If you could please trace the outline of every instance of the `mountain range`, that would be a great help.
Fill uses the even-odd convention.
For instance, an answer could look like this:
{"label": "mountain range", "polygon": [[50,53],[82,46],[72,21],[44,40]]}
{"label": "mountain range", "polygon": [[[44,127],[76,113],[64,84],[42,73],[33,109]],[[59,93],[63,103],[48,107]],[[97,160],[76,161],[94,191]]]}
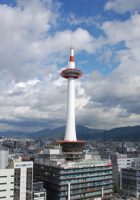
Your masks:
{"label": "mountain range", "polygon": [[[76,127],[77,137],[78,139],[85,140],[95,140],[99,139],[108,140],[124,140],[135,141],[140,140],[140,126],[135,126],[121,127],[108,130],[98,129],[89,128],[85,126],[81,125],[77,125]],[[53,129],[44,129],[39,131],[27,133],[23,132],[14,131],[10,131],[0,132],[0,136],[22,138],[29,137],[27,138],[42,139],[62,139],[64,138],[65,126],[64,126]]]}

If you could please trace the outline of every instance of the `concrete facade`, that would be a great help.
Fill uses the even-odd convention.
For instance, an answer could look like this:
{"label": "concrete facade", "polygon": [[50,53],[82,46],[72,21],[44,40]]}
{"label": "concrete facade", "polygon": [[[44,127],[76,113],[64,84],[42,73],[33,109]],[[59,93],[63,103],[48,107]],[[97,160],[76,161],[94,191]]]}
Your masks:
{"label": "concrete facade", "polygon": [[7,200],[14,200],[14,169],[0,169],[0,199]]}

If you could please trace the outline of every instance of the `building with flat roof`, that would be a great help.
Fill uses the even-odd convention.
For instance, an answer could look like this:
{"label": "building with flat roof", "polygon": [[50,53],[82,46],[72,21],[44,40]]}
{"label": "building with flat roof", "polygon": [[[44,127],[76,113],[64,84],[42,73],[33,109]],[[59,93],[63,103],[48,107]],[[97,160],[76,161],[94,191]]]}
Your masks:
{"label": "building with flat roof", "polygon": [[[35,159],[34,172],[34,177],[36,180],[40,180],[44,182],[44,186],[47,190],[47,200],[67,200],[69,194],[71,200],[88,199],[96,199],[100,200],[103,196],[105,199],[109,199],[113,193],[112,172],[112,165],[110,160],[101,160],[87,159],[83,159],[76,161],[67,161],[64,159],[56,159],[52,160],[44,159],[38,158],[40,159]],[[69,184],[70,190],[68,187]],[[70,194],[67,192],[70,191]]]}
{"label": "building with flat roof", "polygon": [[117,191],[120,190],[120,174],[122,169],[126,168],[130,168],[132,164],[133,163],[135,158],[128,158],[127,154],[122,154],[114,152],[112,152],[110,156],[111,158],[112,164],[113,176],[113,180],[115,187]]}
{"label": "building with flat roof", "polygon": [[23,162],[22,157],[15,157],[17,158],[12,158],[9,162],[9,167],[14,169],[14,200],[32,200],[33,192],[33,162],[31,161],[24,161]]}
{"label": "building with flat roof", "polygon": [[82,161],[70,162],[63,162],[55,161],[49,164],[47,168],[47,175],[46,179],[47,183],[47,191],[48,199],[51,200],[55,199],[58,200],[67,200],[69,195],[71,200],[86,199],[100,199],[104,196],[107,200],[110,197],[113,191],[112,184],[112,166],[110,162],[111,161],[106,161],[84,160],[80,160]]}
{"label": "building with flat roof", "polygon": [[14,200],[32,200],[33,183],[33,162],[31,161],[15,161],[14,164],[14,168],[15,172],[14,177],[15,182],[14,189]]}
{"label": "building with flat roof", "polygon": [[34,182],[33,185],[33,200],[46,200],[46,191],[43,186],[43,182]]}
{"label": "building with flat roof", "polygon": [[9,150],[4,148],[0,143],[0,169],[5,169],[8,165],[8,164]]}
{"label": "building with flat roof", "polygon": [[132,197],[130,198],[135,198],[140,199],[140,158],[136,158],[135,160],[134,158],[134,162],[131,167],[132,168],[128,168],[122,169],[121,176],[121,188],[125,197],[127,198]]}
{"label": "building with flat roof", "polygon": [[8,161],[9,151],[4,148],[4,147],[0,145],[0,199],[11,200],[15,199],[14,198],[14,169],[12,168],[7,168],[8,166]]}
{"label": "building with flat roof", "polygon": [[7,200],[14,200],[14,169],[0,169],[0,199]]}
{"label": "building with flat roof", "polygon": [[9,152],[9,151],[1,147],[0,150],[0,199],[11,200],[32,200],[33,192],[33,162],[31,161],[24,161],[23,162],[22,157],[11,157],[10,159]]}

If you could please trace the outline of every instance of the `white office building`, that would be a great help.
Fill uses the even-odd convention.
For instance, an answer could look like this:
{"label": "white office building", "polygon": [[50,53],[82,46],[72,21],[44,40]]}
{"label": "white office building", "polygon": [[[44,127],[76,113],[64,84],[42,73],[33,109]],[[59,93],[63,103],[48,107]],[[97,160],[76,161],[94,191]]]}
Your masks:
{"label": "white office building", "polygon": [[1,145],[0,148],[0,199],[7,200],[13,200],[14,198],[14,169],[10,169],[6,167],[8,166],[8,161],[9,151],[4,149]]}
{"label": "white office building", "polygon": [[127,154],[125,154],[113,153],[115,154],[111,154],[112,165],[113,163],[115,167],[116,166],[118,171],[119,171],[120,173],[121,169],[125,168],[129,168],[132,164],[134,160],[134,158],[128,158]]}
{"label": "white office building", "polygon": [[11,158],[8,162],[9,155],[9,151],[4,149],[1,145],[0,148],[0,199],[11,200],[32,200],[33,196],[33,162],[31,161],[22,161],[22,159],[21,157],[15,158]]}
{"label": "white office building", "polygon": [[2,147],[0,147],[1,148],[0,151],[0,169],[5,169],[7,167],[8,163],[9,151],[7,150],[2,149]]}
{"label": "white office building", "polygon": [[14,198],[14,169],[0,169],[0,199],[7,200],[13,200]]}
{"label": "white office building", "polygon": [[14,175],[15,179],[14,192],[14,200],[32,200],[33,183],[33,162],[31,161],[15,161],[14,164],[15,173]]}
{"label": "white office building", "polygon": [[111,154],[112,166],[113,176],[113,180],[115,185],[119,190],[120,186],[120,174],[122,169],[126,168],[130,168],[132,164],[133,163],[135,158],[129,158],[128,159],[127,154],[121,154],[114,152],[112,153]]}

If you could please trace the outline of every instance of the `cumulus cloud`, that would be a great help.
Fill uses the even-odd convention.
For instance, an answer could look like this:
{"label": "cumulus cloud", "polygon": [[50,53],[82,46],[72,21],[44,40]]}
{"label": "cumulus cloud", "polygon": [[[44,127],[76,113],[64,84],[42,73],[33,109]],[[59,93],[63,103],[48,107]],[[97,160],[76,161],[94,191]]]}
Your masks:
{"label": "cumulus cloud", "polygon": [[[27,119],[41,120],[51,121],[52,124],[64,121],[66,98],[66,82],[61,80],[59,76],[60,66],[65,63],[69,59],[65,57],[66,53],[71,45],[71,38],[74,38],[75,47],[77,51],[84,50],[87,52],[92,53],[101,46],[103,42],[102,37],[96,40],[88,31],[81,28],[79,28],[74,31],[67,30],[59,31],[54,31],[55,27],[59,26],[59,20],[60,14],[59,9],[61,6],[60,2],[49,0],[45,1],[41,0],[29,1],[22,1],[18,0],[15,7],[0,4],[0,44],[1,42],[0,51],[0,76],[1,78],[0,83],[1,92],[0,97],[1,109],[1,121],[5,119],[5,123],[8,124],[9,120],[20,121]],[[64,114],[60,111],[64,106]],[[65,83],[61,89],[62,83],[63,81]]]}
{"label": "cumulus cloud", "polygon": [[[28,79],[33,77],[38,74],[39,69],[40,71],[41,60],[43,57],[43,49],[40,48],[44,38],[43,34],[47,34],[51,27],[51,25],[55,20],[58,13],[52,13],[50,7],[45,9],[41,1],[29,1],[26,4],[24,0],[21,6],[13,7],[15,8],[5,5],[0,5],[0,41],[1,45],[0,50],[0,66],[2,71],[6,71],[8,73],[16,79],[20,80],[21,78]],[[30,71],[30,73],[27,72]]]}
{"label": "cumulus cloud", "polygon": [[81,28],[79,28],[74,31],[65,31],[56,33],[55,35],[48,38],[46,42],[46,45],[48,49],[51,53],[54,52],[66,51],[66,49],[68,49],[71,44],[71,42],[77,51],[82,50],[84,50],[89,53],[93,53],[104,44],[104,39],[101,37],[100,37],[96,39],[91,35],[90,35],[88,31]]}
{"label": "cumulus cloud", "polygon": [[109,0],[105,5],[105,10],[111,10],[117,13],[122,14],[123,14],[128,11],[131,12],[136,10],[140,10],[140,0],[122,0],[124,1],[120,0]]}
{"label": "cumulus cloud", "polygon": [[103,23],[102,28],[108,37],[111,44],[120,43],[118,42],[124,41],[127,45],[128,43],[126,42],[132,42],[132,43],[136,41],[138,42],[140,37],[139,33],[140,31],[140,15],[137,13],[133,15],[132,14],[131,18],[123,22],[124,21],[107,21]]}
{"label": "cumulus cloud", "polygon": [[[98,72],[93,72],[88,76],[88,80],[85,81],[82,86],[83,86],[85,92],[85,96],[88,97],[85,105],[79,109],[79,112],[77,112],[78,118],[78,123],[83,122],[82,123],[91,127],[104,128],[112,128],[117,126],[121,126],[136,125],[140,123],[140,108],[139,110],[140,105],[139,101],[140,95],[139,90],[140,92],[140,73],[136,74],[128,75],[127,72],[123,74],[123,67],[121,71],[121,65],[118,70],[113,71],[110,75],[106,76],[103,75]],[[127,63],[123,63],[124,66]]]}
{"label": "cumulus cloud", "polygon": [[[66,29],[59,31],[59,19],[61,16],[60,8],[61,4],[56,1],[49,0],[45,1],[38,0],[32,1],[18,1],[16,6],[12,7],[7,5],[0,5],[0,40],[1,44],[0,49],[0,106],[0,129],[15,129],[20,130],[22,126],[24,130],[39,129],[46,127],[56,127],[65,124],[66,111],[67,81],[62,79],[59,75],[62,67],[65,67],[68,60],[69,47],[73,43],[77,53],[83,52],[87,55],[94,55],[99,49],[102,54],[97,58],[104,63],[108,63],[114,54],[111,50],[116,45],[123,41],[125,47],[117,51],[115,54],[120,64],[111,74],[104,75],[96,71],[90,73],[80,80],[76,81],[76,113],[77,123],[82,123],[88,126],[98,128],[109,128],[117,126],[138,124],[140,121],[139,103],[140,91],[139,81],[140,83],[139,53],[140,17],[138,13],[134,14],[131,18],[125,21],[107,21],[103,23],[101,29],[104,35],[96,38],[85,29],[79,27],[72,30]],[[78,20],[77,25],[83,22]],[[101,49],[105,45],[105,50]],[[90,17],[88,19],[90,24]]]}
{"label": "cumulus cloud", "polygon": [[[139,45],[140,37],[140,31],[139,27],[140,19],[140,14],[134,14],[131,18],[123,22],[119,21],[111,21],[105,22],[102,26],[103,31],[106,35],[106,40],[110,48],[119,43],[122,42],[124,43],[124,48],[116,51],[116,55],[119,62],[120,63],[117,68],[112,71],[109,75],[105,76],[98,72],[94,72],[88,76],[88,80],[85,84],[85,90],[90,99],[89,103],[85,112],[89,111],[88,112],[90,117],[96,115],[90,123],[95,120],[97,126],[98,122],[101,126],[110,127],[128,125],[135,125],[140,123],[140,105],[139,101],[140,95],[140,65],[139,67],[140,60],[139,55],[140,49]],[[89,106],[93,108],[94,109],[89,109]]]}
{"label": "cumulus cloud", "polygon": [[[80,28],[72,32],[72,31],[65,30],[60,32],[55,32],[51,31],[56,25],[58,21],[60,13],[58,9],[59,7],[57,2],[36,0],[34,1],[19,1],[16,7],[11,7],[7,5],[0,5],[0,41],[1,45],[0,50],[0,66],[1,70],[5,70],[13,76],[18,82],[21,78],[27,80],[36,76],[40,75],[41,72],[44,73],[43,67],[46,63],[50,64],[50,62],[57,63],[58,59],[54,59],[56,53],[62,53],[61,56],[63,58],[65,54],[66,49],[68,50],[69,46],[71,46],[71,39],[74,38],[73,42],[76,49],[80,50],[82,48],[86,51],[90,52],[95,51],[95,49],[102,45],[104,39],[99,38],[97,42],[85,29]],[[27,72],[30,71],[30,73]]]}

